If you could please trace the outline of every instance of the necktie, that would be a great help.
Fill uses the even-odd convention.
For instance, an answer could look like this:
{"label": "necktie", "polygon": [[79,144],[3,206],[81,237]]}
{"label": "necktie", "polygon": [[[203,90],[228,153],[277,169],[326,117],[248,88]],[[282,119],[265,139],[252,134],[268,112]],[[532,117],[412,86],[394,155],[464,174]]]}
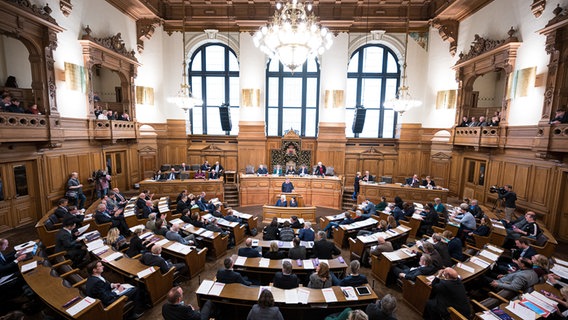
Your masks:
{"label": "necktie", "polygon": [[2,253],[0,251],[0,261],[4,263],[6,262],[6,261]]}

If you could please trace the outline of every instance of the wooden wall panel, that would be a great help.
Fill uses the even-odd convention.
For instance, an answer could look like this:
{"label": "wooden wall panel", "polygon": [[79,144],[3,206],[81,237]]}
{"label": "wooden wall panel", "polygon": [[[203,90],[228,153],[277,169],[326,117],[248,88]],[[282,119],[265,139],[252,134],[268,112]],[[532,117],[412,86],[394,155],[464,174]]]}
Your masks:
{"label": "wooden wall panel", "polygon": [[431,178],[435,181],[437,186],[441,186],[447,188],[450,174],[450,166],[451,164],[448,158],[448,161],[431,161],[430,170],[430,174]]}
{"label": "wooden wall panel", "polygon": [[68,174],[64,169],[63,155],[57,155],[55,156],[50,156],[46,157],[46,162],[47,166],[46,170],[47,178],[46,180],[48,184],[47,189],[48,193],[63,192],[66,185]]}
{"label": "wooden wall panel", "polygon": [[486,185],[490,187],[491,186],[497,186],[501,187],[502,175],[501,168],[504,164],[500,161],[491,161],[488,165],[488,170],[486,176]]}
{"label": "wooden wall panel", "polygon": [[529,183],[530,179],[529,180],[530,170],[530,166],[527,165],[517,164],[513,184],[513,189],[516,193],[519,200],[528,200],[528,193],[530,189]]}
{"label": "wooden wall panel", "polygon": [[531,189],[529,195],[528,200],[537,205],[546,206],[548,202],[548,195],[547,191],[550,189],[551,183],[551,168],[538,166],[533,166],[533,173],[531,177],[530,182]]}

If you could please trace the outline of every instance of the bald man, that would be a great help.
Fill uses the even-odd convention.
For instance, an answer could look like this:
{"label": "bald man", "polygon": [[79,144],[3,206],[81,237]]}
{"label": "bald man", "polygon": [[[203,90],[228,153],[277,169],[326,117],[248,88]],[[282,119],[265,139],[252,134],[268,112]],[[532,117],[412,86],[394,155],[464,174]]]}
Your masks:
{"label": "bald man", "polygon": [[247,238],[245,242],[245,247],[239,249],[238,252],[238,256],[249,257],[253,258],[256,257],[261,257],[261,255],[259,251],[253,248],[252,247],[252,238]]}
{"label": "bald man", "polygon": [[440,271],[437,277],[432,282],[432,298],[427,302],[424,314],[424,319],[436,319],[449,318],[449,313],[446,308],[453,307],[465,317],[470,318],[471,313],[469,300],[464,286],[460,279],[456,270],[448,267]]}

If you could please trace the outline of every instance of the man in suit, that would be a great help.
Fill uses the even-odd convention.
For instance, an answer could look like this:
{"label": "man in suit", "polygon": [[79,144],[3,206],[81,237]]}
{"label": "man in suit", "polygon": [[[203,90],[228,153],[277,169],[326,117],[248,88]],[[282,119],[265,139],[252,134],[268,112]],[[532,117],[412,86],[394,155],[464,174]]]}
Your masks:
{"label": "man in suit", "polygon": [[9,245],[9,240],[0,238],[0,278],[11,274],[15,274],[19,275],[18,262],[22,261],[26,256],[25,254],[18,255],[16,251],[6,254],[2,254],[7,249]]}
{"label": "man in suit", "polygon": [[479,126],[479,122],[477,121],[476,117],[472,116],[471,119],[471,120],[468,126],[471,127],[475,127]]}
{"label": "man in suit", "polygon": [[436,187],[435,181],[430,178],[432,177],[428,176],[425,176],[427,177],[423,180],[422,181],[422,186],[429,188],[433,188]]}
{"label": "man in suit", "polygon": [[320,230],[317,234],[318,240],[314,242],[313,251],[313,257],[320,259],[333,259],[333,255],[340,255],[341,251],[335,246],[333,242],[326,240],[326,233]]}
{"label": "man in suit", "polygon": [[294,191],[294,187],[291,181],[290,182],[290,178],[286,178],[285,180],[286,181],[282,183],[282,187],[281,188],[282,192],[287,193],[295,192]]}
{"label": "man in suit", "polygon": [[266,167],[265,168],[263,164],[260,164],[258,169],[257,170],[257,174],[260,175],[264,175],[268,174],[268,171]]}
{"label": "man in suit", "polygon": [[301,246],[301,242],[300,238],[296,237],[293,240],[293,247],[289,249],[288,256],[288,258],[295,260],[302,259],[302,260],[306,258],[306,247],[302,245]]}
{"label": "man in suit", "polygon": [[359,274],[360,266],[360,262],[357,260],[352,260],[350,263],[351,274],[342,279],[337,278],[334,273],[331,273],[332,281],[333,286],[348,286],[355,287],[363,285],[368,283],[367,277],[365,275]]}
{"label": "man in suit", "polygon": [[75,223],[75,227],[77,228],[81,226],[84,219],[84,215],[81,211],[80,212],[76,206],[70,206],[67,208],[68,210],[63,217],[63,220],[69,219],[73,221]]}
{"label": "man in suit", "polygon": [[566,111],[566,106],[565,106],[558,108],[555,113],[555,117],[550,121],[550,124],[555,125],[566,123],[568,123],[568,114]]}
{"label": "man in suit", "polygon": [[525,292],[537,283],[539,279],[537,274],[532,267],[532,261],[523,259],[519,261],[519,270],[508,274],[496,280],[491,281],[490,284],[494,288],[499,290],[504,289],[514,291],[521,291]]}
{"label": "man in suit", "polygon": [[445,243],[442,239],[442,235],[438,233],[434,233],[432,236],[432,239],[434,243],[434,248],[438,253],[440,256],[442,260],[443,265],[446,267],[450,267],[454,264],[449,253],[447,243]]}
{"label": "man in suit", "polygon": [[167,178],[165,179],[170,180],[176,180],[178,176],[177,173],[174,168],[171,168],[170,172],[167,174]]}
{"label": "man in suit", "polygon": [[423,244],[421,249],[425,252],[424,253],[429,255],[432,261],[432,265],[435,267],[436,271],[444,267],[444,262],[441,256],[432,243],[425,241]]}
{"label": "man in suit", "polygon": [[159,181],[167,179],[166,178],[167,174],[162,173],[162,172],[163,171],[159,170],[157,171],[156,171],[153,178],[155,181]]}
{"label": "man in suit", "polygon": [[377,214],[375,204],[370,201],[371,200],[367,199],[362,203],[362,208],[364,212],[370,216],[371,215],[375,215]]}
{"label": "man in suit", "polygon": [[299,239],[303,241],[314,241],[315,237],[315,233],[313,229],[311,227],[311,222],[307,221],[304,224],[304,228],[300,229],[299,232]]}
{"label": "man in suit", "polygon": [[223,175],[224,171],[223,165],[222,167],[219,162],[220,161],[216,161],[215,165],[211,167],[211,171],[215,171],[219,177]]}
{"label": "man in suit", "polygon": [[251,286],[251,282],[247,280],[239,273],[233,270],[233,266],[234,262],[230,257],[224,258],[224,269],[219,269],[216,275],[217,281],[223,283],[227,284],[234,283],[240,283],[247,286]]}
{"label": "man in suit", "polygon": [[86,267],[89,274],[86,284],[86,294],[91,297],[101,300],[102,304],[106,307],[118,299],[122,295],[126,295],[129,300],[134,300],[135,306],[133,318],[138,318],[143,315],[144,305],[143,295],[137,287],[126,289],[119,283],[111,283],[101,276],[105,268],[104,267],[101,261],[93,261]]}
{"label": "man in suit", "polygon": [[170,230],[166,232],[166,238],[171,241],[175,241],[180,243],[184,245],[193,245],[195,239],[194,235],[189,235],[185,237],[182,237],[179,232],[180,231],[180,227],[178,223],[174,223],[170,228]]}
{"label": "man in suit", "polygon": [[[370,249],[370,254],[374,255],[380,258],[382,258],[381,252],[390,252],[394,251],[394,249],[391,242],[384,239],[384,237],[380,236],[376,239],[378,244],[376,246],[372,246]],[[369,250],[367,249],[366,249],[363,254],[364,255],[361,260],[362,261],[364,265],[370,266],[371,264],[371,259],[369,255]]]}
{"label": "man in suit", "polygon": [[124,216],[118,211],[111,213],[107,212],[106,205],[102,203],[98,205],[94,215],[95,220],[97,224],[102,224],[107,223],[111,221],[112,227],[117,227],[120,231],[121,234],[128,237],[131,233],[125,220]]}
{"label": "man in suit", "polygon": [[142,210],[146,205],[146,194],[142,192],[143,193],[140,193],[137,200],[136,201],[136,205],[139,210]]}
{"label": "man in suit", "polygon": [[156,212],[157,211],[154,207],[154,205],[152,201],[151,200],[147,200],[145,201],[145,205],[142,209],[142,218],[146,219],[152,212]]}
{"label": "man in suit", "polygon": [[273,281],[273,286],[278,288],[285,289],[291,289],[299,287],[299,281],[298,277],[294,274],[292,274],[292,264],[288,260],[284,260],[282,264],[282,271],[275,274]]}
{"label": "man in suit", "polygon": [[207,172],[211,170],[211,167],[207,160],[205,160],[205,162],[201,165],[201,169],[203,172]]}
{"label": "man in suit", "polygon": [[420,258],[418,267],[411,267],[404,264],[399,264],[393,267],[392,272],[397,278],[410,280],[415,281],[417,276],[422,275],[431,275],[435,273],[437,269],[432,265],[432,260],[429,254],[423,254]]}
{"label": "man in suit", "polygon": [[186,164],[184,161],[183,163],[181,163],[180,167],[180,171],[189,171],[190,169],[191,168],[187,165]]}
{"label": "man in suit", "polygon": [[58,200],[58,207],[55,209],[54,214],[62,221],[64,217],[68,212],[68,207],[67,209],[68,203],[68,199],[64,198],[62,198]]}
{"label": "man in suit", "polygon": [[175,267],[177,271],[181,274],[186,274],[189,268],[183,263],[172,263],[166,260],[161,256],[162,248],[160,245],[155,245],[151,247],[151,251],[144,253],[140,259],[141,263],[148,266],[155,266],[160,268],[160,272],[163,274],[167,273],[172,267]]}
{"label": "man in suit", "polygon": [[245,247],[241,248],[239,248],[238,252],[238,256],[241,256],[249,258],[260,257],[262,256],[258,250],[252,248],[252,238],[247,238],[245,241]]}
{"label": "man in suit", "polygon": [[282,207],[287,207],[287,202],[286,197],[285,195],[281,195],[281,196],[276,203],[275,206]]}
{"label": "man in suit", "polygon": [[465,288],[458,275],[457,271],[449,267],[442,270],[438,276],[431,282],[433,297],[426,304],[424,315],[424,319],[445,319],[449,318],[449,313],[447,309],[451,307],[455,308],[460,314],[469,319],[471,314],[469,299]]}
{"label": "man in suit", "polygon": [[87,253],[87,251],[82,248],[82,244],[75,240],[75,236],[72,234],[72,230],[75,228],[75,224],[72,219],[67,219],[69,220],[64,220],[62,226],[64,227],[56,234],[55,253],[59,252],[66,251],[66,256],[73,261],[73,265],[76,266],[80,265],[84,258]]}
{"label": "man in suit", "polygon": [[417,174],[414,174],[413,177],[409,178],[406,179],[406,184],[410,186],[417,187],[420,185],[420,180]]}
{"label": "man in suit", "polygon": [[480,206],[478,204],[478,200],[475,199],[471,200],[471,201],[469,210],[475,218],[480,219],[484,216],[484,213]]}
{"label": "man in suit", "polygon": [[372,175],[369,174],[371,173],[367,170],[366,172],[365,170],[365,174],[362,178],[363,181],[368,182],[373,182],[374,180]]}
{"label": "man in suit", "polygon": [[304,176],[309,174],[309,170],[308,169],[305,165],[301,165],[301,166],[297,173],[300,176]]}
{"label": "man in suit", "polygon": [[322,164],[321,160],[314,169],[313,174],[313,175],[322,176],[322,177],[325,176],[326,172],[326,167]]}
{"label": "man in suit", "polygon": [[167,302],[162,307],[162,315],[165,320],[194,320],[209,319],[212,308],[212,301],[207,300],[200,311],[195,310],[192,305],[183,303],[183,291],[181,287],[177,286],[169,290],[166,298]]}

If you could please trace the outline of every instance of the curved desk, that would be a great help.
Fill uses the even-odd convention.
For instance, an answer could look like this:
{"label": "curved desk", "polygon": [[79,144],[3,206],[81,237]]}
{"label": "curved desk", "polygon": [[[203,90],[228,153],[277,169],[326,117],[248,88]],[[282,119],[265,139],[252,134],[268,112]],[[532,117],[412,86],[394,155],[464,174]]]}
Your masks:
{"label": "curved desk", "polygon": [[407,186],[402,186],[398,184],[384,184],[360,182],[360,192],[358,196],[358,203],[360,203],[367,199],[371,200],[375,204],[380,202],[381,196],[385,196],[388,201],[393,201],[394,197],[397,196],[401,197],[405,202],[417,202],[421,203],[434,202],[434,198],[440,198],[443,203],[447,203],[447,198],[449,190],[419,188],[415,188]]}
{"label": "curved desk", "polygon": [[206,192],[208,198],[206,199],[217,198],[221,201],[224,201],[224,192],[223,179],[206,180],[200,179],[189,179],[181,180],[176,180],[159,181],[151,180],[144,180],[139,182],[140,190],[148,189],[152,193],[162,196],[168,196],[174,201],[181,191],[185,189],[188,190],[188,194],[191,193],[198,195],[202,192]]}

